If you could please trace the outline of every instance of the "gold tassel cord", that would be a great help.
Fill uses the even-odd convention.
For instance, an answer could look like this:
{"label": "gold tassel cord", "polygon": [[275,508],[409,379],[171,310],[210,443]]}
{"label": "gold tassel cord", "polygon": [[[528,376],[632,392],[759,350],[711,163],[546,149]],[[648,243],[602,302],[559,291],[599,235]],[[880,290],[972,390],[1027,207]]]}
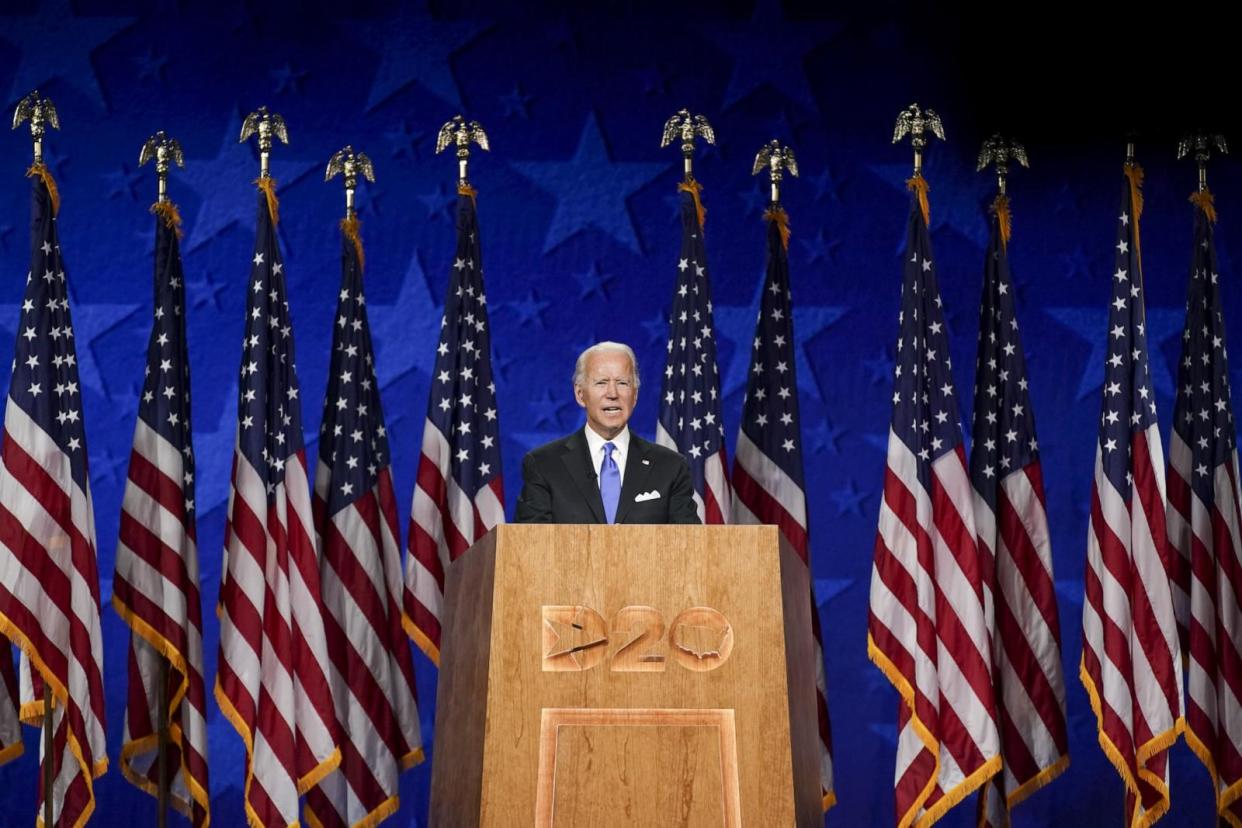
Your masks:
{"label": "gold tassel cord", "polygon": [[470,197],[477,210],[477,196],[478,190],[466,182],[460,182],[457,189],[458,194]]}
{"label": "gold tassel cord", "polygon": [[925,223],[930,229],[930,210],[928,196],[930,185],[920,173],[915,173],[911,178],[906,181],[907,188],[911,191],[917,194],[920,207]]}
{"label": "gold tassel cord", "polygon": [[702,230],[705,226],[705,219],[706,211],[702,203],[701,198],[702,186],[695,180],[692,179],[678,184],[678,191],[688,192],[692,195],[695,205],[700,228]]}
{"label": "gold tassel cord", "polygon": [[53,216],[58,215],[60,204],[60,197],[56,183],[50,171],[44,163],[40,162],[36,162],[27,170],[26,177],[39,177],[47,188],[53,209]]}
{"label": "gold tassel cord", "polygon": [[261,177],[254,182],[259,189],[263,192],[266,197],[270,217],[273,224],[278,224],[279,220],[279,205],[276,190],[277,183],[275,179],[270,177]]}
{"label": "gold tassel cord", "polygon": [[1129,181],[1134,225],[1135,252],[1140,264],[1140,277],[1141,275],[1141,237],[1138,225],[1143,209],[1143,197],[1141,188],[1143,183],[1144,173],[1141,166],[1133,162],[1127,162],[1124,168],[1124,173]]}
{"label": "gold tassel cord", "polygon": [[1011,236],[1011,225],[1012,221],[1008,196],[999,193],[991,206],[992,211],[996,216],[998,220],[1000,235],[1003,248],[1007,249],[1008,242]]}
{"label": "gold tassel cord", "polygon": [[1127,163],[1125,166],[1125,174],[1130,183],[1131,195],[1135,220],[1140,219],[1143,208],[1142,183],[1143,185],[1144,173],[1142,167],[1135,163]]}
{"label": "gold tassel cord", "polygon": [[182,220],[178,209],[174,203],[170,201],[154,203],[150,209],[151,213],[161,218],[167,228],[175,231],[178,238],[183,238]]}
{"label": "gold tassel cord", "polygon": [[354,215],[344,219],[340,222],[340,226],[343,233],[353,244],[357,255],[360,271],[364,265],[365,257],[360,231],[361,223]]}
{"label": "gold tassel cord", "polygon": [[1201,191],[1197,191],[1190,196],[1189,201],[1202,210],[1209,221],[1214,224],[1217,220],[1217,216],[1214,204],[1214,195],[1206,188]]}
{"label": "gold tassel cord", "polygon": [[787,213],[781,207],[775,206],[766,210],[763,216],[764,220],[770,222],[775,222],[780,233],[783,248],[787,251],[791,233],[789,225],[789,221]]}

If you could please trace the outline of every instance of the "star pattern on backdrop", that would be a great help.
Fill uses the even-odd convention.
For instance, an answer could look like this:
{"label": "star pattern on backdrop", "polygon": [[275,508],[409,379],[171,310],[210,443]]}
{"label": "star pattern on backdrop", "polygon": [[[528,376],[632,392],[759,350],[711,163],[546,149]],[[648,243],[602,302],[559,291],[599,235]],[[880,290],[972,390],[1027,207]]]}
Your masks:
{"label": "star pattern on backdrop", "polygon": [[365,109],[371,113],[415,83],[455,109],[463,109],[463,97],[452,69],[452,55],[486,30],[487,26],[468,21],[434,19],[425,7],[413,10],[400,5],[397,14],[392,18],[357,25],[356,30],[363,47],[377,53],[379,61],[371,84]]}
{"label": "star pattern on backdrop", "polygon": [[590,264],[585,270],[581,269],[574,271],[573,276],[579,287],[578,300],[586,300],[593,297],[597,297],[606,301],[609,297],[608,286],[616,277],[611,274],[601,271],[598,261],[592,260]]}
{"label": "star pattern on backdrop", "polygon": [[280,66],[268,72],[274,94],[280,96],[292,94],[296,95],[301,94],[303,85],[309,73],[305,71],[296,69],[287,61]]}
{"label": "star pattern on backdrop", "polygon": [[429,136],[429,132],[416,130],[412,128],[409,121],[403,119],[392,129],[384,131],[383,135],[389,146],[392,158],[413,161],[420,157],[419,147],[423,140]]}
{"label": "star pattern on backdrop", "polygon": [[807,237],[799,237],[799,248],[803,254],[804,261],[808,264],[836,264],[836,252],[842,244],[840,237],[827,237],[822,226],[815,231],[814,235]]}
{"label": "star pattern on backdrop", "polygon": [[108,199],[123,198],[135,203],[140,199],[141,186],[149,180],[149,176],[125,163],[121,163],[118,168],[111,172],[103,175],[108,184]]}
{"label": "star pattern on backdrop", "polygon": [[[80,378],[84,388],[91,390],[112,401],[113,396],[108,389],[97,350],[102,346],[101,339],[116,329],[142,306],[136,303],[112,303],[84,302],[76,298],[77,290],[71,289],[73,308],[74,329],[80,344],[77,354]],[[131,330],[135,342],[141,342],[141,333]],[[122,401],[119,394],[117,403],[133,405],[132,401]],[[109,370],[108,376],[115,375]]]}
{"label": "star pattern on backdrop", "polygon": [[[443,306],[434,296],[418,255],[413,254],[397,295],[391,302],[368,300],[368,316],[376,351],[376,374],[381,389],[386,389],[412,372],[424,374],[429,368],[423,360],[426,354],[433,353],[440,335]],[[395,427],[397,421],[393,418],[389,428]]]}
{"label": "star pattern on backdrop", "polygon": [[864,518],[863,509],[863,504],[869,495],[869,491],[860,491],[852,479],[847,481],[844,485],[833,489],[829,495],[835,506],[838,516],[851,515],[860,518]]}
{"label": "star pattern on backdrop", "polygon": [[533,289],[529,289],[525,298],[508,300],[497,303],[498,307],[507,310],[513,314],[518,325],[525,329],[530,328],[546,330],[547,324],[542,314],[552,303],[546,300],[540,300],[537,293]]}
{"label": "star pattern on backdrop", "polygon": [[821,611],[836,598],[854,586],[858,579],[852,578],[815,578],[812,583],[816,602]]}
{"label": "star pattern on backdrop", "polygon": [[543,247],[545,255],[574,235],[591,228],[601,232],[636,255],[643,252],[632,216],[627,205],[629,198],[673,167],[669,163],[625,162],[612,160],[596,117],[593,111],[586,119],[574,155],[565,161],[528,161],[512,162],[511,166],[537,188],[552,196],[556,204]]}
{"label": "star pattern on backdrop", "polygon": [[703,34],[733,59],[733,70],[721,102],[722,108],[728,109],[765,86],[780,93],[789,100],[813,112],[818,112],[818,105],[805,70],[805,60],[811,51],[833,39],[844,28],[836,22],[787,21],[780,0],[759,0],[750,19],[746,23],[711,24],[700,27]]}
{"label": "star pattern on backdrop", "polygon": [[[237,393],[236,375],[230,377],[231,382],[218,386],[221,406],[216,422],[209,430],[204,430],[196,418],[194,438],[196,473],[196,506],[200,521],[213,510],[226,504],[229,496],[230,478],[237,427],[236,409]],[[232,364],[235,353],[231,351],[223,357]],[[204,561],[214,558],[218,562],[218,556],[204,556]]]}
{"label": "star pattern on backdrop", "polygon": [[832,166],[824,162],[815,176],[808,177],[807,182],[813,190],[812,200],[817,204],[822,203],[826,200],[836,204],[841,202],[841,189],[847,179],[846,177],[834,174]]}
{"label": "star pattern on backdrop", "polygon": [[841,452],[839,442],[846,433],[846,429],[833,423],[826,414],[816,418],[810,426],[804,426],[804,441],[814,455],[829,454],[838,456]]}
{"label": "star pattern on backdrop", "polygon": [[418,201],[422,202],[426,210],[425,220],[430,221],[446,221],[450,218],[449,207],[455,197],[443,181],[437,181],[433,188],[415,196]]}
{"label": "star pattern on backdrop", "polygon": [[499,97],[503,115],[507,118],[518,118],[524,121],[529,120],[529,108],[533,100],[533,96],[525,93],[520,84],[515,83],[511,91]]}
{"label": "star pattern on backdrop", "polygon": [[648,345],[654,345],[662,342],[667,335],[668,327],[668,316],[667,307],[656,311],[653,315],[645,318],[638,324],[646,334]]}
{"label": "star pattern on backdrop", "polygon": [[890,383],[895,365],[895,361],[889,348],[881,346],[874,356],[862,358],[861,362],[870,384],[874,385],[885,386]]}
{"label": "star pattern on backdrop", "polygon": [[66,84],[83,94],[103,110],[107,110],[107,102],[91,57],[93,52],[119,32],[134,23],[137,18],[94,15],[76,15],[68,0],[44,0],[34,14],[0,15],[0,41],[6,42],[20,54],[5,103],[13,104],[32,90],[44,87],[53,80]]}
{"label": "star pattern on backdrop", "polygon": [[[259,166],[253,146],[239,144],[238,138],[242,121],[234,112],[216,154],[211,158],[194,157],[186,146],[186,167],[177,170],[176,177],[197,194],[199,205],[192,218],[186,222],[188,228],[184,251],[193,252],[224,231],[239,223],[244,224],[252,221],[254,214],[253,180],[258,176]],[[271,163],[272,174],[282,192],[312,170],[321,168],[320,162],[290,158],[284,145],[273,148]]]}
{"label": "star pattern on backdrop", "polygon": [[1081,280],[1090,279],[1095,264],[1091,255],[1089,255],[1084,245],[1078,243],[1070,253],[1062,255],[1061,259],[1063,263],[1062,274],[1070,281],[1076,284],[1081,283]]}
{"label": "star pattern on backdrop", "polygon": [[[1089,305],[1045,308],[1046,314],[1089,344],[1091,350],[1085,361],[1077,384],[1076,399],[1081,400],[1093,394],[1104,384],[1104,373],[1099,369],[1109,358],[1110,341],[1108,326],[1109,306]],[[1161,347],[1163,342],[1171,337],[1180,336],[1184,320],[1184,309],[1147,307],[1146,319],[1149,348],[1148,361],[1154,387],[1159,394],[1172,398],[1174,394],[1174,377]]]}
{"label": "star pattern on backdrop", "polygon": [[165,70],[169,60],[167,56],[148,47],[142,52],[132,57],[132,62],[135,67],[138,79],[142,81],[152,81],[162,85],[166,81]]}
{"label": "star pattern on backdrop", "polygon": [[749,182],[737,193],[744,205],[744,217],[761,216],[768,206],[769,202],[769,196],[753,185],[753,182]]}

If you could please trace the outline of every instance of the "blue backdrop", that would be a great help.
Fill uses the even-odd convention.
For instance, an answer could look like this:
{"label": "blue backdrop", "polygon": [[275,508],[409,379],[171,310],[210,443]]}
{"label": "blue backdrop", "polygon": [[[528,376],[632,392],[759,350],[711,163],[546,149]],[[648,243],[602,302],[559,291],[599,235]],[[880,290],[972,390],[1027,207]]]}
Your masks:
{"label": "blue backdrop", "polygon": [[[1010,247],[1046,478],[1067,681],[1072,762],[1067,773],[1017,811],[1018,826],[1121,819],[1123,787],[1097,745],[1094,720],[1077,676],[1087,516],[1101,381],[1122,129],[1140,121],[1158,128],[1139,154],[1148,171],[1144,228],[1152,370],[1166,436],[1189,258],[1193,170],[1174,162],[1167,117],[1197,101],[1190,85],[1153,109],[1156,71],[1129,53],[1141,25],[1068,33],[1052,20],[1012,28],[994,14],[980,39],[929,12],[882,4],[823,14],[766,2],[562,11],[471,4],[429,8],[386,3],[280,4],[5,0],[0,11],[0,98],[7,108],[36,85],[58,105],[63,129],[48,138],[47,158],[63,191],[60,233],[67,259],[85,398],[103,596],[110,596],[118,518],[151,315],[154,172],[135,168],[140,145],[157,128],[181,139],[188,168],[173,173],[170,190],[185,219],[203,601],[213,607],[218,588],[248,263],[253,237],[255,152],[236,143],[241,116],[263,103],[286,117],[292,143],[274,154],[308,444],[317,434],[339,272],[340,182],[322,183],[326,159],[347,142],[373,157],[379,182],[360,189],[369,309],[405,527],[443,293],[451,259],[455,162],[432,153],[437,128],[459,110],[484,123],[494,149],[471,162],[482,228],[510,514],[523,452],[580,424],[569,386],[573,355],[604,337],[633,343],[650,386],[658,382],[679,241],[676,198],[680,153],[657,147],[663,120],[684,105],[711,118],[720,142],[699,155],[729,444],[737,430],[763,265],[765,183],[749,176],[755,149],[774,136],[796,148],[803,176],[783,188],[794,234],[790,247],[816,595],[823,623],[840,803],[827,817],[835,825],[891,825],[896,695],[865,655],[868,585],[889,415],[909,149],[889,146],[894,115],[915,98],[940,110],[952,141],[929,152],[933,232],[961,399],[969,401],[991,177],[973,172],[979,141],[998,126],[1025,140],[1035,168],[1011,175],[1015,233]],[[0,142],[0,366],[8,363],[27,260],[29,138],[24,129]],[[110,772],[97,784],[99,825],[145,823],[155,806],[115,770],[123,713],[127,629],[108,605],[103,610]],[[213,703],[209,707],[212,807],[216,825],[241,825],[242,743]],[[1174,749],[1171,824],[1212,825],[1210,779],[1182,742]],[[0,769],[0,826],[31,824],[36,781],[36,732],[27,729],[27,756]],[[1211,172],[1221,214],[1218,239],[1222,271],[1232,286],[1232,245],[1242,208],[1240,177],[1225,163]],[[405,774],[396,825],[422,825],[427,809],[430,763]],[[434,761],[435,669],[417,655],[424,732]],[[632,423],[652,436],[657,394],[642,394]],[[207,680],[214,680],[218,627],[206,617]],[[1056,88],[1037,81],[1072,60],[1079,74]],[[943,824],[971,825],[974,804],[962,804]],[[1241,318],[1235,290],[1225,288],[1229,322]],[[1102,43],[1116,48],[1085,62],[1082,53]]]}

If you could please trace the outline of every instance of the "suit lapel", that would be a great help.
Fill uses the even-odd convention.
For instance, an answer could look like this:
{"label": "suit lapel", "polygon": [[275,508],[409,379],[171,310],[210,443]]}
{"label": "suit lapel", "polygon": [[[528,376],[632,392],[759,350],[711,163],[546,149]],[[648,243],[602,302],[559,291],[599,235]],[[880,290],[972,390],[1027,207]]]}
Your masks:
{"label": "suit lapel", "polygon": [[626,468],[615,521],[618,525],[623,522],[638,493],[644,492],[651,468],[649,454],[650,444],[636,435],[631,429],[630,444],[630,456],[626,462]]}
{"label": "suit lapel", "polygon": [[572,435],[566,443],[562,460],[599,524],[606,522],[602,499],[599,492],[599,488],[585,436],[580,429]]}

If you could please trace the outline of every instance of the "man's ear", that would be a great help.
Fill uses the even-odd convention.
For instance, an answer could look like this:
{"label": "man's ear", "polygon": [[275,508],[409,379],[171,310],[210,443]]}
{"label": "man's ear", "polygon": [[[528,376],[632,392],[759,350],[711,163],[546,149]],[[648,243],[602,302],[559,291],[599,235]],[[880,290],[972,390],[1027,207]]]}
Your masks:
{"label": "man's ear", "polygon": [[582,386],[574,384],[574,395],[576,400],[580,407],[586,408],[587,405]]}

